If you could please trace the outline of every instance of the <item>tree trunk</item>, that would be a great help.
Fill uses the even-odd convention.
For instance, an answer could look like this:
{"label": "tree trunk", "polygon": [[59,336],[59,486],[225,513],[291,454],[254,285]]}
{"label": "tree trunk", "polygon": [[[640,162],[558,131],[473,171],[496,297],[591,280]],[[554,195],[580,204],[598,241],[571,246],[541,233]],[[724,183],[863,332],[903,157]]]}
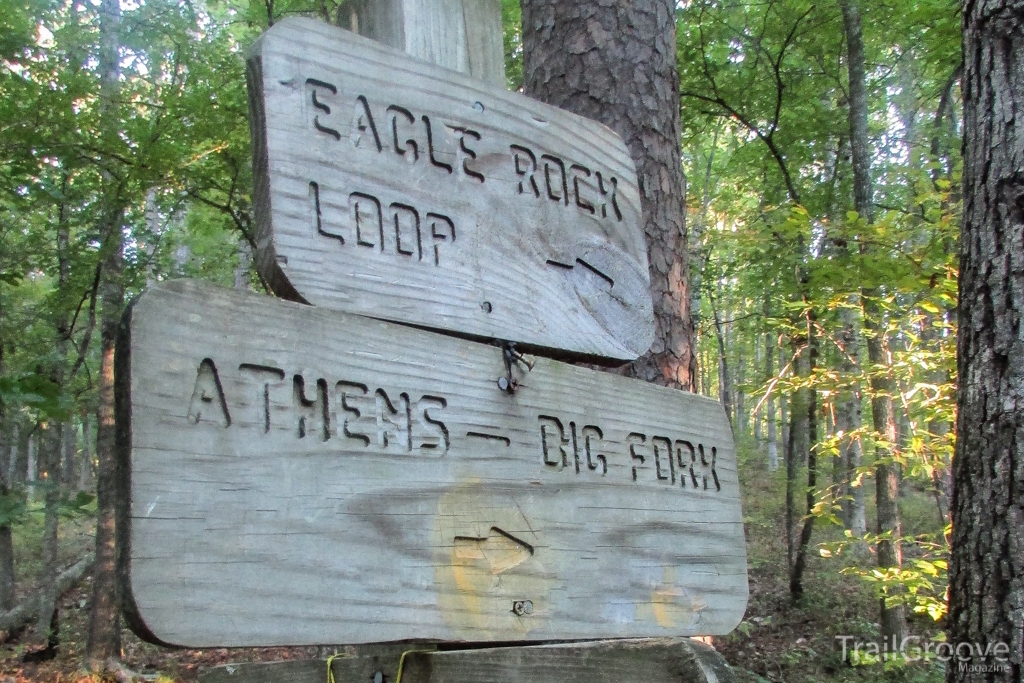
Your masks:
{"label": "tree trunk", "polygon": [[54,613],[56,598],[56,583],[59,572],[58,561],[58,532],[62,449],[64,425],[56,424],[41,434],[41,477],[44,483],[44,528],[41,547],[43,565],[41,577],[39,610],[36,625],[36,637],[45,638],[49,644],[53,644],[55,639],[51,629],[54,624]]}
{"label": "tree trunk", "polygon": [[[842,506],[844,526],[856,536],[862,538],[866,532],[865,494],[863,486],[855,484],[856,471],[862,464],[862,441],[857,432],[862,428],[862,416],[860,386],[855,382],[851,388],[841,393],[837,406],[836,415],[837,429],[854,436],[844,436],[840,444],[839,467],[841,475],[837,495],[843,498]],[[843,308],[840,312],[842,328],[840,335],[844,356],[841,366],[843,371],[852,375],[860,370],[860,336],[857,317],[851,308]]]}
{"label": "tree trunk", "polygon": [[27,460],[24,472],[25,476],[24,481],[26,485],[26,493],[28,502],[34,502],[35,496],[35,486],[36,482],[38,465],[37,461],[40,430],[38,425],[34,431],[29,435],[27,449]]}
{"label": "tree trunk", "polygon": [[[59,507],[64,476],[62,466],[66,448],[65,443],[71,425],[57,423],[48,430],[48,438],[43,439],[42,473],[45,479],[44,500],[44,531],[42,541],[43,570],[41,576],[39,609],[36,627],[37,636],[46,638],[48,649],[55,649],[58,644],[57,634],[59,630],[55,608],[57,596]],[[63,392],[68,379],[66,365],[69,343],[71,336],[71,312],[60,308],[56,320],[56,345],[57,357],[51,372],[51,379]],[[56,239],[58,263],[58,291],[67,291],[70,285],[70,234],[66,201],[62,198],[59,205]],[[65,173],[62,184],[62,196],[66,194],[68,179]]]}
{"label": "tree trunk", "polygon": [[[12,531],[10,523],[0,525],[0,610],[6,611],[14,607],[15,595],[14,555]],[[10,483],[11,464],[16,457],[18,437],[17,424],[13,419],[8,423],[9,416],[4,405],[0,402],[0,432],[4,437],[3,450],[5,458],[0,465],[0,496],[5,498],[11,494]],[[4,370],[4,346],[0,342],[0,377]],[[0,321],[4,312],[0,307]]]}
{"label": "tree trunk", "polygon": [[[788,410],[789,402],[785,395],[779,394],[779,404],[782,446],[784,454],[789,453],[790,443],[790,421],[788,416],[790,411]],[[780,373],[786,365],[786,360],[783,348],[778,348]]]}
{"label": "tree trunk", "polygon": [[734,429],[733,414],[733,406],[730,388],[730,378],[726,352],[725,331],[721,319],[721,315],[714,297],[709,293],[709,301],[711,305],[716,334],[718,354],[718,376],[719,398],[730,424]]}
{"label": "tree trunk", "polygon": [[[115,528],[115,488],[116,476],[113,371],[114,351],[124,294],[122,278],[123,265],[122,202],[117,182],[107,171],[104,175],[103,220],[103,270],[99,293],[102,301],[100,367],[98,380],[97,439],[97,506],[95,563],[87,648],[88,666],[94,671],[105,671],[109,661],[120,659],[120,610],[116,569]],[[118,0],[100,0],[100,40],[99,68],[101,76],[100,104],[105,144],[113,144],[117,134],[116,99],[119,88],[119,38],[120,8]]]}
{"label": "tree trunk", "polygon": [[[1001,672],[976,677],[963,667],[949,666],[947,681],[1021,681],[1024,674],[1024,343],[1024,35],[1024,3],[1020,0],[978,0],[963,4],[964,48],[964,218],[961,244],[958,347],[958,408],[952,508],[953,527],[950,572],[950,609],[947,621],[949,643],[973,643],[975,665],[1000,665]],[[1007,660],[976,655],[988,648],[1008,648]]]}
{"label": "tree trunk", "polygon": [[[847,42],[850,101],[849,116],[854,182],[854,205],[858,213],[869,223],[873,222],[873,195],[871,173],[871,151],[868,133],[868,114],[864,49],[859,6],[855,0],[842,0],[841,5]],[[872,368],[871,384],[872,396],[871,402],[873,425],[876,432],[895,447],[898,443],[892,397],[896,386],[890,374],[879,372],[878,367],[888,365],[884,350],[882,312],[877,304],[879,292],[869,286],[861,291],[868,355]],[[902,558],[899,537],[901,533],[898,506],[898,482],[891,452],[880,447],[876,449],[876,500],[878,533],[889,535],[877,543],[877,564],[882,569],[901,566]],[[898,643],[906,636],[907,628],[903,605],[888,605],[884,596],[880,602],[881,635],[886,639],[895,639]]]}
{"label": "tree trunk", "polygon": [[[796,497],[800,488],[799,477],[801,461],[805,457],[810,446],[807,389],[799,389],[791,395],[789,406],[790,421],[789,438],[786,447],[786,530],[788,570],[791,576],[797,560],[798,542],[796,534],[797,515],[796,508]],[[802,379],[809,375],[809,356],[808,349],[804,348],[807,339],[803,337],[794,337],[791,342],[795,357],[793,373]]]}
{"label": "tree trunk", "polygon": [[82,437],[81,442],[82,443],[78,487],[78,491],[88,491],[92,488],[93,468],[92,455],[90,445],[92,437],[90,428],[89,413],[83,413],[81,417],[81,431]]}
{"label": "tree trunk", "polygon": [[[817,472],[816,454],[814,449],[817,439],[817,395],[815,390],[807,388],[806,408],[807,450],[806,456],[807,466],[806,514],[802,527],[790,576],[790,593],[794,601],[800,600],[803,595],[802,579],[806,565],[807,550],[812,534],[815,518],[812,512],[815,505],[815,492]],[[807,329],[807,348],[806,352],[808,376],[812,375],[816,367],[818,351],[813,325],[814,321],[813,315],[809,313]]]}
{"label": "tree trunk", "polygon": [[606,124],[623,138],[637,167],[643,226],[648,249],[655,322],[655,340],[650,351],[629,366],[629,375],[668,386],[692,390],[696,368],[690,312],[689,271],[685,211],[684,179],[680,159],[679,79],[676,64],[675,2],[671,0],[640,0],[612,3],[598,1],[522,0],[524,90],[527,95]]}
{"label": "tree trunk", "polygon": [[[773,390],[766,401],[766,415],[767,451],[768,469],[773,472],[779,469],[778,453],[775,401],[776,392]],[[769,380],[774,377],[773,363],[776,351],[771,335],[767,335],[765,345],[765,374]]]}

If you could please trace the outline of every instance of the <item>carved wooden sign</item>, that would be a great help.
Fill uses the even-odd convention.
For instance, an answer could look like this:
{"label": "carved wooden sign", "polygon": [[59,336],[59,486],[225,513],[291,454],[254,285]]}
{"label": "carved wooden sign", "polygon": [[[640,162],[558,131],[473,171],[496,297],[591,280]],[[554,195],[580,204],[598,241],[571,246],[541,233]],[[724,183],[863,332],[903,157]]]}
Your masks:
{"label": "carved wooden sign", "polygon": [[601,124],[417,59],[344,30],[310,19],[289,17],[269,29],[250,51],[248,73],[254,153],[258,269],[279,296],[328,308],[470,335],[521,342],[537,347],[612,359],[633,359],[647,351],[653,339],[653,315],[635,169],[621,138]]}
{"label": "carved wooden sign", "polygon": [[[742,618],[747,596],[746,562],[734,446],[724,412],[715,400],[541,358],[506,356],[502,349],[384,322],[184,280],[156,285],[141,296],[125,319],[117,358],[118,408],[123,484],[122,586],[130,625],[149,640],[192,647],[378,642],[404,639],[502,641],[728,633]],[[512,393],[498,387],[512,373]]]}

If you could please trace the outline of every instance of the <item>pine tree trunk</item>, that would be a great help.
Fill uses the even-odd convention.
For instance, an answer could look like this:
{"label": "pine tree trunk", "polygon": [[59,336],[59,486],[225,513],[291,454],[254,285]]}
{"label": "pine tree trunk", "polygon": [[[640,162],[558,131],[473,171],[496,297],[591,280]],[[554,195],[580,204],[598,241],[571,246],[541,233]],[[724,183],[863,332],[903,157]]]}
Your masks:
{"label": "pine tree trunk", "polygon": [[948,681],[1020,682],[1024,673],[1024,319],[1024,35],[1024,3],[1020,0],[975,0],[963,6],[964,48],[964,218],[961,245],[958,348],[958,408],[952,508],[953,528],[950,574],[950,611],[946,622],[950,643],[972,643],[976,649],[1007,647],[1008,661],[977,657],[971,663],[1003,666],[1003,671],[980,678],[955,665],[948,668]]}
{"label": "pine tree trunk", "polygon": [[675,2],[671,0],[640,0],[612,3],[598,1],[522,0],[524,93],[540,100],[606,124],[623,138],[637,167],[643,224],[648,250],[655,321],[655,340],[650,351],[629,366],[629,375],[675,388],[693,390],[696,368],[690,312],[689,271],[685,217],[684,179],[680,159],[679,79],[676,64]]}
{"label": "pine tree trunk", "polygon": [[[120,609],[116,571],[115,526],[115,484],[116,474],[114,401],[114,352],[124,295],[122,276],[123,266],[122,201],[116,179],[105,172],[103,207],[103,269],[99,292],[102,301],[100,365],[98,380],[99,402],[97,412],[97,502],[96,539],[93,586],[87,646],[88,666],[94,671],[104,671],[108,666],[108,661],[120,659]],[[117,133],[116,100],[119,88],[119,38],[120,8],[118,0],[100,0],[100,49],[99,68],[101,76],[100,103],[104,138],[107,144],[112,144]]]}

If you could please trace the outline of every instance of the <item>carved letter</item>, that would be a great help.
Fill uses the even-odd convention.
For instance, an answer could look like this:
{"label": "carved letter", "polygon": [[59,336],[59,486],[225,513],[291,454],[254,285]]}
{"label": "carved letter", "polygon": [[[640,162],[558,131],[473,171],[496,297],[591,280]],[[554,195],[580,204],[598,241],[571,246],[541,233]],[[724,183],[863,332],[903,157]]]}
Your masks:
{"label": "carved letter", "polygon": [[467,157],[470,159],[476,159],[477,155],[475,151],[466,146],[466,136],[471,137],[478,141],[481,139],[481,135],[475,131],[467,129],[457,128],[456,131],[460,133],[459,149],[457,155],[458,162],[465,175],[476,179],[483,183],[485,180],[485,176],[477,171],[469,167]]}
{"label": "carved letter", "polygon": [[[396,152],[406,158],[409,163],[413,163],[418,160],[418,144],[414,138],[405,139],[405,146],[399,143],[398,123],[397,122],[399,113],[406,118],[409,124],[415,124],[415,117],[408,110],[397,105],[390,105],[387,110],[390,115],[391,127],[393,135],[393,147]],[[411,155],[407,154],[411,149]]]}
{"label": "carved letter", "polygon": [[315,397],[311,400],[306,397],[304,377],[300,374],[296,374],[293,379],[293,406],[298,416],[297,425],[297,433],[299,438],[303,438],[309,434],[318,433],[322,441],[327,441],[331,437],[330,430],[329,407],[327,393],[327,384],[325,379],[318,379],[314,393]]}
{"label": "carved letter", "polygon": [[197,424],[204,419],[221,424],[225,428],[229,427],[231,422],[222,387],[216,368],[212,359],[207,358],[202,360],[198,367],[196,379],[187,415],[187,420],[193,424]]}
{"label": "carved letter", "polygon": [[716,491],[721,491],[721,486],[715,468],[717,456],[717,447],[711,447],[711,456],[709,461],[703,444],[698,444],[699,462],[695,460],[692,465],[699,468],[699,475],[694,476],[694,483],[696,487],[699,479],[704,491],[709,489],[709,482],[713,482]]}
{"label": "carved letter", "polygon": [[[671,440],[664,437],[656,436],[651,438],[651,441],[656,469],[656,476],[658,480],[670,480],[673,485],[675,482],[675,469],[673,461],[673,450]],[[667,455],[670,474],[663,473],[661,457]]]}
{"label": "carved letter", "polygon": [[539,418],[542,452],[542,459],[545,465],[556,467],[568,467],[568,452],[566,448],[570,443],[570,439],[565,436],[562,424],[558,419],[550,416],[540,415]]}
{"label": "carved letter", "polygon": [[587,425],[582,428],[581,435],[583,439],[588,469],[595,470],[598,468],[598,463],[600,463],[602,476],[607,473],[607,460],[605,455],[597,452],[600,448],[601,441],[603,438],[603,433],[597,426]]}
{"label": "carved letter", "polygon": [[[439,449],[441,455],[447,453],[450,445],[450,435],[446,425],[436,417],[436,413],[448,406],[446,399],[438,396],[424,395],[417,401],[416,408],[418,432],[426,432],[418,437],[418,449]],[[429,410],[435,410],[435,416],[430,415]]]}
{"label": "carved letter", "polygon": [[[698,486],[696,477],[693,468],[693,464],[696,459],[696,452],[692,443],[686,440],[679,440],[675,441],[677,461],[681,472],[680,477],[681,484],[685,489],[687,480],[686,473],[689,472],[694,489]],[[684,448],[687,452],[684,457]]]}
{"label": "carved letter", "polygon": [[[527,193],[527,187],[531,188],[533,193],[536,197],[540,197],[540,191],[533,174],[537,171],[537,161],[533,152],[527,148],[519,145],[511,144],[510,148],[512,152],[515,172],[520,178],[518,185],[518,190],[519,194]],[[526,167],[522,167],[520,153],[524,154],[529,163]],[[524,186],[524,182],[529,184]]]}
{"label": "carved letter", "polygon": [[[643,433],[629,433],[627,438],[631,460],[639,462],[642,465],[645,461],[645,456],[636,452],[636,447],[646,442],[646,437]],[[632,477],[633,481],[637,481],[637,464],[632,465]]]}
{"label": "carved letter", "polygon": [[434,243],[433,249],[434,253],[435,266],[439,265],[440,242],[444,242],[448,237],[453,243],[456,238],[454,222],[446,216],[435,213],[428,213],[426,219],[430,227],[430,235]]}
{"label": "carved letter", "polygon": [[310,209],[313,216],[313,225],[315,226],[317,233],[323,236],[339,240],[342,245],[345,243],[344,237],[339,233],[330,231],[325,229],[322,212],[319,183],[314,182],[309,182],[310,194]]}
{"label": "carved letter", "polygon": [[616,195],[617,191],[617,179],[611,176],[608,180],[610,187],[610,199],[609,196],[609,191],[605,189],[605,181],[600,172],[595,172],[598,182],[598,190],[602,197],[601,212],[602,217],[607,217],[608,214],[607,207],[610,203],[612,207],[617,220],[622,221],[622,215],[617,203]]}
{"label": "carved letter", "polygon": [[400,394],[399,408],[396,409],[383,389],[376,389],[375,398],[378,446],[385,448],[394,443],[407,451],[411,451],[410,414],[410,403],[408,394],[404,393]]}
{"label": "carved letter", "polygon": [[[418,260],[422,260],[422,246],[419,214],[416,209],[410,206],[393,202],[390,206],[393,215],[396,243],[396,249],[399,254],[410,256],[414,254],[418,254]],[[403,224],[408,236],[404,241],[407,248],[403,247]],[[406,216],[408,220],[402,220],[402,215]],[[415,248],[410,244],[415,240]]]}
{"label": "carved letter", "polygon": [[379,245],[380,250],[383,251],[383,228],[382,211],[380,203],[375,197],[360,193],[352,193],[349,197],[349,205],[354,221],[357,244],[361,246],[372,247]]}
{"label": "carved letter", "polygon": [[[559,202],[563,201],[568,206],[568,195],[567,180],[565,170],[565,166],[562,160],[550,154],[543,154],[541,158],[544,162],[544,175],[547,192],[549,199]],[[553,163],[558,167],[560,174],[560,190],[561,194],[557,195],[553,191],[551,179],[551,165],[549,162]]]}
{"label": "carved letter", "polygon": [[255,411],[254,424],[259,425],[263,433],[269,432],[271,421],[271,405],[270,394],[271,386],[279,386],[283,381],[286,373],[280,368],[250,364],[240,364],[239,370],[243,377],[249,377],[256,386],[254,405]]}
{"label": "carved letter", "polygon": [[378,152],[382,151],[382,147],[378,132],[367,100],[365,96],[359,95],[354,106],[353,118],[350,133],[350,139],[354,146],[359,147],[363,133],[369,130],[372,134],[375,147]]}
{"label": "carved letter", "polygon": [[[575,200],[576,205],[592,214],[595,213],[595,207],[581,196],[580,187],[580,183],[581,177],[574,172],[581,171],[584,177],[589,178],[591,174],[590,170],[583,166],[574,163],[570,168],[570,173],[573,178],[573,184]],[[588,187],[590,186],[584,180],[584,185]]]}
{"label": "carved letter", "polygon": [[371,415],[367,415],[359,408],[361,404],[366,412],[373,413],[373,400],[367,397],[368,389],[366,385],[342,381],[338,381],[335,388],[338,403],[344,413],[348,413],[351,417],[345,416],[342,425],[341,431],[344,436],[362,441],[364,446],[368,446],[371,441],[370,432],[365,432],[359,429],[360,422],[372,422],[375,418]]}
{"label": "carved letter", "polygon": [[422,120],[425,125],[428,145],[428,153],[431,164],[437,167],[442,168],[450,174],[453,173],[453,169],[451,165],[441,161],[436,158],[435,153],[434,144],[431,126],[429,118],[425,115],[423,115]]}
{"label": "carved letter", "polygon": [[[319,99],[318,95],[322,96],[324,91],[328,91],[333,95],[337,95],[337,88],[332,84],[312,78],[307,78],[306,83],[310,86],[311,96],[311,100],[314,108],[326,115],[330,115],[331,111],[330,107]],[[333,137],[337,140],[341,138],[340,134],[336,129],[323,125],[320,121],[320,114],[314,116],[313,122],[315,129],[325,133]]]}

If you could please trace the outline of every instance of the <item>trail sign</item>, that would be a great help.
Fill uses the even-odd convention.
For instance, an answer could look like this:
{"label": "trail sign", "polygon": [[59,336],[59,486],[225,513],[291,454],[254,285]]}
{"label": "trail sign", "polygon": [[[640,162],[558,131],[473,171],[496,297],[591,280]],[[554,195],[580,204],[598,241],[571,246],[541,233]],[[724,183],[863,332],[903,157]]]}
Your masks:
{"label": "trail sign", "polygon": [[279,296],[324,307],[484,338],[497,338],[589,356],[628,360],[647,352],[653,338],[653,315],[635,169],[621,138],[601,124],[417,59],[344,30],[310,19],[289,17],[270,28],[250,51],[248,74],[254,150],[255,206],[258,229],[257,268]]}
{"label": "trail sign", "polygon": [[727,633],[741,620],[748,592],[734,444],[721,405],[707,398],[541,358],[519,358],[501,349],[389,323],[187,281],[175,281],[149,288],[129,310],[117,349],[118,423],[122,427],[123,502],[123,592],[132,629],[151,640],[192,647],[378,642],[402,639],[500,641]]}

